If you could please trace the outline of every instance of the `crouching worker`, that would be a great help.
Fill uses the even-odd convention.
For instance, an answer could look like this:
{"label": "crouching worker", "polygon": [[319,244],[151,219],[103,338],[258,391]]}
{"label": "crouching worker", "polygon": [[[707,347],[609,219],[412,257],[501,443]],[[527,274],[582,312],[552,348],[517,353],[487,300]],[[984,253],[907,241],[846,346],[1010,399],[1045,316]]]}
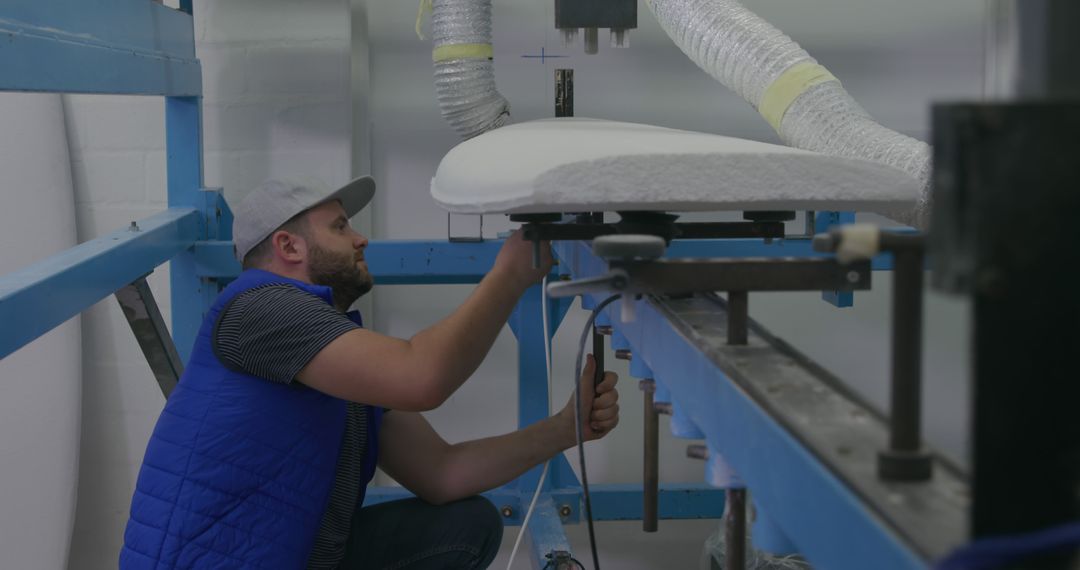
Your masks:
{"label": "crouching worker", "polygon": [[[372,198],[375,184],[365,176],[332,193],[310,183],[271,181],[252,191],[235,210],[235,249],[245,271],[219,295],[205,318],[186,369],[157,422],[136,485],[120,561],[121,568],[221,568],[236,569],[485,568],[495,556],[502,536],[502,522],[493,505],[476,494],[502,485],[575,444],[573,401],[552,417],[510,434],[452,445],[445,442],[419,413],[440,406],[479,366],[524,289],[540,280],[553,264],[548,250],[539,269],[533,269],[531,246],[516,233],[506,241],[493,266],[466,301],[448,317],[406,341],[362,329],[358,314],[345,311],[374,284],[363,259],[368,240],[350,227],[348,220]],[[619,420],[615,374],[607,373],[593,395],[591,361],[583,374],[584,438],[593,441],[613,430]],[[360,508],[377,464],[418,497]]]}

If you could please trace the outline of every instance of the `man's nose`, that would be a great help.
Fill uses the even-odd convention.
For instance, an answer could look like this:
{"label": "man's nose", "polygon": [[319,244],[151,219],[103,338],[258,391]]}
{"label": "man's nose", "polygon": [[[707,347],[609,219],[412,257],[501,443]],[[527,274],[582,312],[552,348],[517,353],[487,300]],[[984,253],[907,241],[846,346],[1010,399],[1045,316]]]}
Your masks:
{"label": "man's nose", "polygon": [[368,238],[361,234],[357,233],[354,239],[354,248],[359,249],[366,248],[369,242]]}

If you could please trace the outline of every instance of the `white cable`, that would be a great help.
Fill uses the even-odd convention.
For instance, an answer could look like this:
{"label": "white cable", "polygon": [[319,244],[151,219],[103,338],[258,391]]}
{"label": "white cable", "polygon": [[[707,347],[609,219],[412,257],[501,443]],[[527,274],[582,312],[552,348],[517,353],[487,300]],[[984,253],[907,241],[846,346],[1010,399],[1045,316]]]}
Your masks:
{"label": "white cable", "polygon": [[[548,392],[548,415],[551,416],[552,386],[551,355],[547,303],[547,275],[542,279],[542,297],[541,302],[543,334],[543,341],[545,352],[546,375]],[[528,523],[533,513],[543,486],[550,463],[550,460],[545,463],[536,488],[518,534],[507,564],[507,570],[511,570],[512,564],[527,528]]]}

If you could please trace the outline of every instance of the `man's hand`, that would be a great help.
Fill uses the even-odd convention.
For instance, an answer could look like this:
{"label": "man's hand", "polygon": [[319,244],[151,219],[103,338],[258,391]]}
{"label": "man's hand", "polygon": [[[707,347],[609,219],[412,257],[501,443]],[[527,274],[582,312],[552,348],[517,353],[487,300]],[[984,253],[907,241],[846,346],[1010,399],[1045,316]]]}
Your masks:
{"label": "man's hand", "polygon": [[[594,381],[596,365],[594,358],[591,354],[587,356],[587,361],[580,379],[582,416],[585,420],[582,426],[583,441],[592,441],[603,437],[617,426],[619,419],[618,393],[616,387],[618,376],[614,372],[606,371],[600,384],[594,388]],[[570,401],[558,415],[568,423],[574,441],[572,445],[576,445],[574,409],[574,397],[571,395]]]}
{"label": "man's hand", "polygon": [[491,271],[503,274],[522,290],[538,282],[551,271],[554,262],[549,242],[541,242],[540,268],[533,268],[533,243],[524,239],[522,235],[522,230],[518,229],[505,242],[497,256]]}

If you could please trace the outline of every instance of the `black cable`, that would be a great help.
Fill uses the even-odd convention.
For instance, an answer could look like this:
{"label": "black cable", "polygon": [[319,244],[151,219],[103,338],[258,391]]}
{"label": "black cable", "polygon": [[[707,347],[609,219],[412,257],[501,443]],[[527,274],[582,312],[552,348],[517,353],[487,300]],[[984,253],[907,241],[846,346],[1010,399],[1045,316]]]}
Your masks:
{"label": "black cable", "polygon": [[[586,418],[582,417],[581,402],[581,385],[582,361],[584,357],[585,347],[594,322],[600,311],[622,296],[617,294],[610,297],[599,303],[592,311],[583,331],[576,363],[575,384],[576,434],[578,448],[586,515],[590,546],[595,570],[600,570],[596,546],[590,497],[587,476],[583,440],[583,424]],[[601,375],[604,371],[598,371]]]}

